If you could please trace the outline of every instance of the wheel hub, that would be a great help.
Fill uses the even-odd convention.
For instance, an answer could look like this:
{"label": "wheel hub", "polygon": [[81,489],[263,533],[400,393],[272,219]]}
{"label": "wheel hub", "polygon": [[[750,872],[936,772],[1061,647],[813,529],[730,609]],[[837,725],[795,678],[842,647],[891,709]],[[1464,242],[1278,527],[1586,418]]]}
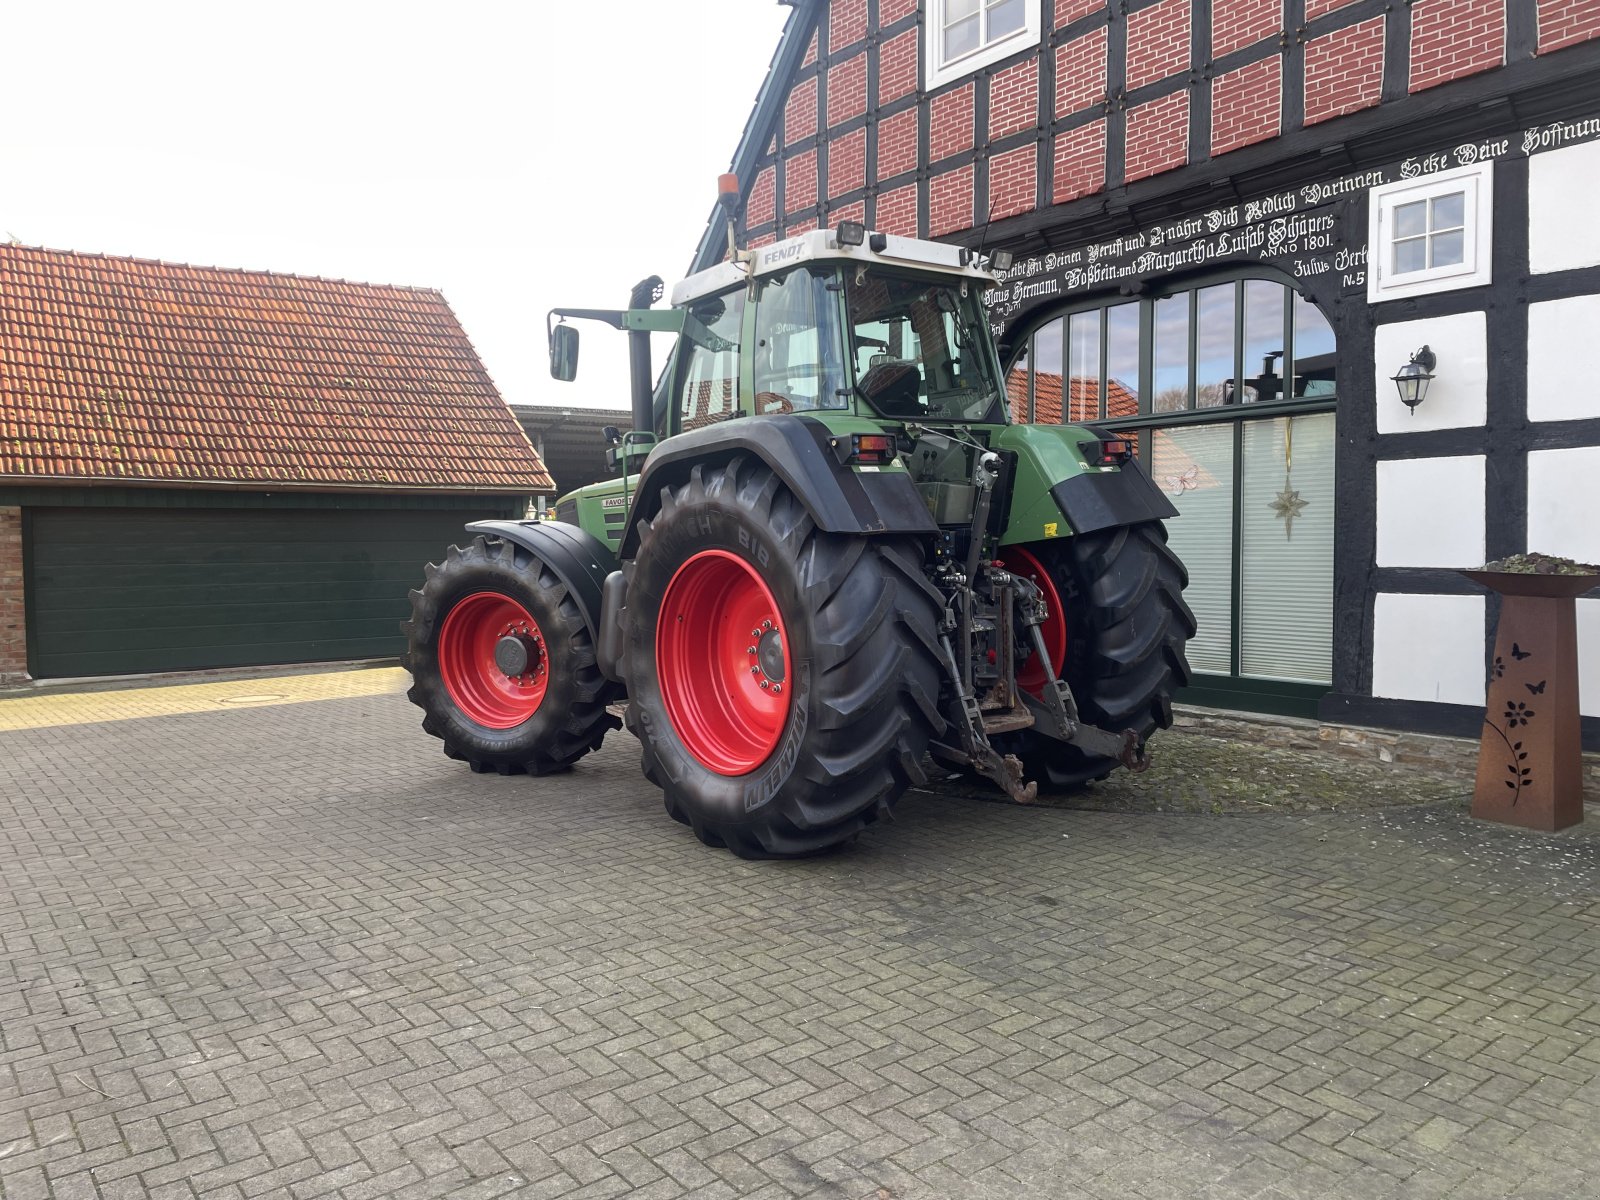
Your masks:
{"label": "wheel hub", "polygon": [[766,627],[759,635],[754,647],[755,668],[763,678],[771,682],[781,684],[785,679],[785,659],[782,635],[776,628],[771,627],[771,622],[765,622]]}
{"label": "wheel hub", "polygon": [[542,666],[543,658],[541,638],[527,629],[513,628],[508,630],[497,640],[494,651],[494,658],[497,668],[509,678],[518,678],[533,674]]}

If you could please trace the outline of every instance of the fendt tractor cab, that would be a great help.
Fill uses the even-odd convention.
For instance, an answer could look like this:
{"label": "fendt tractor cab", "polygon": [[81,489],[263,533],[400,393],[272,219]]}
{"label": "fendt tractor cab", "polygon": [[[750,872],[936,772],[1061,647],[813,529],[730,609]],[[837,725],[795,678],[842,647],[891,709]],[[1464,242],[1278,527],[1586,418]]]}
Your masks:
{"label": "fendt tractor cab", "polygon": [[[1086,426],[1013,424],[983,300],[995,261],[967,248],[875,232],[849,222],[748,251],[736,248],[731,211],[738,185],[727,180],[729,260],[680,282],[663,309],[659,278],[638,285],[626,310],[556,309],[549,334],[552,374],[569,381],[577,370],[579,317],[602,321],[629,333],[633,430],[608,432],[616,477],[561,497],[555,522],[480,521],[413,594],[407,663],[425,729],[476,771],[547,773],[569,768],[625,718],[669,813],[707,842],[747,857],[807,855],[853,837],[928,773],[929,759],[986,777],[1017,801],[1145,764],[1145,739],[1171,722],[1171,695],[1189,678],[1184,649],[1196,626],[1182,595],[1187,573],[1167,547],[1163,520],[1176,512],[1137,464],[1129,441]],[[650,332],[678,336],[658,386],[652,388]]]}

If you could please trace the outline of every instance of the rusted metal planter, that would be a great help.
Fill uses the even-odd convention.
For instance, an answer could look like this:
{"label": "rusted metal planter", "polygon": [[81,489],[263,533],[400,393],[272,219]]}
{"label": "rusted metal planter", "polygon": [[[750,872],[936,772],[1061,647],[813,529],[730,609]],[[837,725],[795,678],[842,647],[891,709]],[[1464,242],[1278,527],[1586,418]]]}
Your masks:
{"label": "rusted metal planter", "polygon": [[1469,570],[1460,573],[1503,597],[1490,673],[1472,809],[1474,817],[1552,833],[1583,820],[1583,782],[1575,599],[1600,584],[1600,575],[1542,575]]}

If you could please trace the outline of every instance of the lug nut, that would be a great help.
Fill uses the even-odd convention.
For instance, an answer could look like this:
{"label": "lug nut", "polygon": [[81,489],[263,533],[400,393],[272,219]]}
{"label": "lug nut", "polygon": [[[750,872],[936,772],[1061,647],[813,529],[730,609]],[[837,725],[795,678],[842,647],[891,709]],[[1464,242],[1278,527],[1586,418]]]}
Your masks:
{"label": "lug nut", "polygon": [[762,680],[760,685],[763,690],[769,689],[771,685],[768,680]]}
{"label": "lug nut", "polygon": [[774,684],[772,689],[775,694],[782,693],[782,684]]}
{"label": "lug nut", "polygon": [[747,647],[747,654],[752,655],[757,655],[757,649],[755,646]]}
{"label": "lug nut", "polygon": [[758,639],[761,635],[761,631],[758,629],[753,629],[750,635],[752,639]]}

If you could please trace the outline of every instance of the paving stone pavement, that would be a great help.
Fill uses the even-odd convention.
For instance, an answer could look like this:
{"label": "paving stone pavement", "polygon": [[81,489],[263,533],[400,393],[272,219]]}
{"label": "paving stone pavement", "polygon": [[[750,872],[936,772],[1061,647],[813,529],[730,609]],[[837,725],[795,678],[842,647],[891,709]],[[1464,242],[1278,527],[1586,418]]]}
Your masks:
{"label": "paving stone pavement", "polygon": [[0,732],[0,1192],[5,1198],[97,1196],[827,1197],[848,1200],[991,1197],[1575,1197],[1600,1195],[1600,876],[1596,821],[1555,838],[1471,823],[1455,803],[1362,814],[1220,816],[1023,809],[952,795],[908,795],[898,821],[819,861],[750,864],[704,848],[664,815],[624,735],[563,778],[478,777],[444,758],[400,696],[366,696]]}

